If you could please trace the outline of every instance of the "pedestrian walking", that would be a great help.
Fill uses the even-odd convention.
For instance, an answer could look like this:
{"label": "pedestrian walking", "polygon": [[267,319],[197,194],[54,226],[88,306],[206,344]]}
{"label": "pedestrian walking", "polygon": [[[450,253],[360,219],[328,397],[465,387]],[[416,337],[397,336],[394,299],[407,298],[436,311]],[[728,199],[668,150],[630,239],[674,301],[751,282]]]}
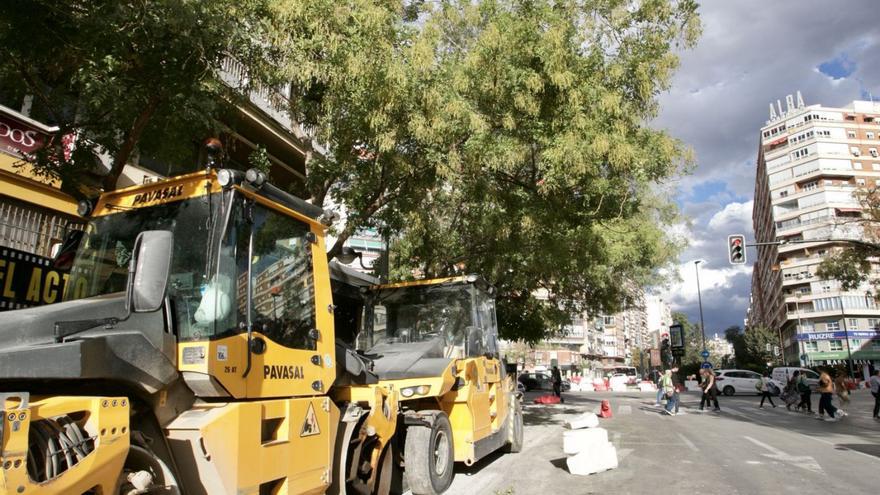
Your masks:
{"label": "pedestrian walking", "polygon": [[674,413],[676,416],[679,412],[680,406],[680,393],[685,390],[684,384],[681,380],[679,373],[679,369],[676,365],[672,369],[672,378],[674,393],[673,392],[674,409]]}
{"label": "pedestrian walking", "polygon": [[663,412],[669,415],[674,415],[673,411],[675,406],[674,397],[675,392],[674,389],[674,383],[672,377],[672,369],[667,369],[664,373],[661,379],[661,388],[665,398],[666,396],[667,402]]}
{"label": "pedestrian walking", "polygon": [[850,401],[848,388],[846,382],[846,372],[839,369],[834,380],[835,388],[835,392],[838,398],[841,408],[848,408],[849,402]]}
{"label": "pedestrian walking", "polygon": [[811,397],[812,391],[806,378],[806,373],[794,372],[799,375],[797,379],[797,389],[801,396],[801,401],[796,408],[799,410],[803,410],[809,414],[813,414]]}
{"label": "pedestrian walking", "polygon": [[825,418],[826,421],[834,421],[841,418],[845,414],[842,410],[840,411],[832,404],[832,400],[834,392],[834,381],[826,371],[822,371],[820,374],[818,390],[820,394],[819,409],[818,408],[819,419],[823,419],[826,412],[828,413],[828,418]]}
{"label": "pedestrian walking", "polygon": [[800,372],[796,370],[792,376],[787,381],[785,388],[781,397],[785,403],[787,410],[790,411],[792,406],[798,404],[800,400],[800,394],[797,389],[798,378]]}
{"label": "pedestrian walking", "polygon": [[656,399],[654,406],[657,407],[661,406],[661,400],[664,394],[663,389],[661,385],[661,381],[663,376],[664,375],[657,370],[654,370],[654,382],[657,389]]}
{"label": "pedestrian walking", "polygon": [[714,374],[711,369],[705,368],[707,369],[701,369],[701,388],[703,392],[701,397],[700,410],[704,410],[704,406],[714,403],[714,411],[720,411],[719,403],[717,397],[718,391]]}
{"label": "pedestrian walking", "polygon": [[761,394],[761,399],[760,403],[759,408],[763,408],[764,403],[765,399],[769,401],[770,405],[775,408],[777,407],[774,403],[771,396],[769,386],[769,373],[765,372],[763,377],[759,379],[756,384],[756,388]]}
{"label": "pedestrian walking", "polygon": [[554,395],[559,398],[561,403],[564,403],[564,400],[561,395],[562,387],[562,379],[561,374],[557,366],[554,366],[551,373],[551,379],[553,390]]}
{"label": "pedestrian walking", "polygon": [[877,414],[880,413],[880,369],[876,369],[874,375],[870,376],[869,382],[871,393],[875,399],[873,411],[873,416],[874,420],[880,421],[880,416]]}

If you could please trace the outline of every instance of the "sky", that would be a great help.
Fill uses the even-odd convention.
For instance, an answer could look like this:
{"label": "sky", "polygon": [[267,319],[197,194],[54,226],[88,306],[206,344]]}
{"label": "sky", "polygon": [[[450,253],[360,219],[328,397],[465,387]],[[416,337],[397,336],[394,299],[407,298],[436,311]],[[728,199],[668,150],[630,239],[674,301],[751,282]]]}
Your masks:
{"label": "sky", "polygon": [[701,258],[699,278],[707,338],[733,325],[742,326],[748,305],[755,249],[747,249],[747,265],[733,266],[727,262],[727,235],[742,233],[750,243],[755,238],[751,220],[759,131],[769,118],[769,104],[779,99],[785,108],[785,96],[800,91],[806,105],[845,106],[857,99],[880,99],[880,4],[877,0],[838,0],[833,2],[816,0],[705,0],[699,3],[704,33],[695,47],[680,53],[680,66],[671,83],[671,89],[660,96],[661,113],[651,125],[665,130],[692,148],[697,162],[692,174],[667,184],[677,192],[676,200],[687,221],[675,227],[675,233],[689,239],[689,245],[679,257],[678,280],[654,290],[676,311],[686,312],[691,322],[699,322],[695,261]]}

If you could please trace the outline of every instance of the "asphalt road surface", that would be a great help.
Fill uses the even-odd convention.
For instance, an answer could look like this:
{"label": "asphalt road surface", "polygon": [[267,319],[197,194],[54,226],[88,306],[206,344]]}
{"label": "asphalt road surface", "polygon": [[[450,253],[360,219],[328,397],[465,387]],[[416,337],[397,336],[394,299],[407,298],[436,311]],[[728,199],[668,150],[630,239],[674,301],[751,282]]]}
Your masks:
{"label": "asphalt road surface", "polygon": [[[550,494],[578,495],[583,494],[723,493],[728,494],[794,493],[799,494],[875,494],[880,492],[880,423],[870,418],[874,399],[866,390],[853,392],[847,416],[837,422],[820,421],[803,414],[786,411],[784,406],[758,408],[759,396],[720,397],[722,412],[698,412],[699,396],[695,393],[683,393],[681,414],[672,418],[653,406],[655,394],[635,392],[574,392],[565,394],[565,405],[532,405],[533,393],[526,394],[524,451],[518,454],[494,454],[471,467],[456,464],[456,475],[448,495],[497,494],[509,495]],[[619,468],[588,476],[576,476],[568,473],[562,448],[563,422],[568,418],[597,408],[603,398],[611,401],[613,418],[599,420],[618,451]],[[818,395],[814,395],[814,411],[818,405]]]}

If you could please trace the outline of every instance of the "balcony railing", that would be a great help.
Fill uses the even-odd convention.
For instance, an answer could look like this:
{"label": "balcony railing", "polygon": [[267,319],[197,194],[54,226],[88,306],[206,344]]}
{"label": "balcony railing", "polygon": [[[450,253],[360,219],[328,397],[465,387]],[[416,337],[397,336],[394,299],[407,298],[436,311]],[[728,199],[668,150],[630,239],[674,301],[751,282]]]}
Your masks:
{"label": "balcony railing", "polygon": [[316,131],[313,127],[305,125],[291,118],[290,109],[289,86],[284,90],[266,86],[251,80],[246,68],[241,62],[231,57],[227,57],[222,61],[219,74],[222,81],[233,89],[247,91],[250,101],[258,108],[274,120],[284,128],[291,131],[296,127],[300,132],[311,140],[312,147],[319,153],[326,153],[326,146],[317,142],[315,138]]}

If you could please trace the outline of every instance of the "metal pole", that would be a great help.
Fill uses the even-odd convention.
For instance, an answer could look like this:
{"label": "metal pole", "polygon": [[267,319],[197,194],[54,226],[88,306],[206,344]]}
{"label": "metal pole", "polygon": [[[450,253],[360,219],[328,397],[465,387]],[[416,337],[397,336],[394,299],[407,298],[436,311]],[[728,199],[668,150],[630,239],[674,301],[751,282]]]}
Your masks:
{"label": "metal pole", "polygon": [[[699,263],[703,260],[694,261],[696,273],[696,278],[698,293],[698,299],[700,318],[700,322],[702,339],[702,343],[703,351],[706,351],[705,333],[704,320],[703,316],[703,312],[701,300],[701,291],[699,277]],[[704,362],[706,362],[708,358],[704,358]]]}
{"label": "metal pole", "polygon": [[848,330],[846,320],[846,316],[844,310],[843,298],[840,295],[841,313],[843,321],[844,332],[846,341],[848,357],[848,362],[850,374],[850,378],[854,380],[854,371],[851,351],[848,334]]}

